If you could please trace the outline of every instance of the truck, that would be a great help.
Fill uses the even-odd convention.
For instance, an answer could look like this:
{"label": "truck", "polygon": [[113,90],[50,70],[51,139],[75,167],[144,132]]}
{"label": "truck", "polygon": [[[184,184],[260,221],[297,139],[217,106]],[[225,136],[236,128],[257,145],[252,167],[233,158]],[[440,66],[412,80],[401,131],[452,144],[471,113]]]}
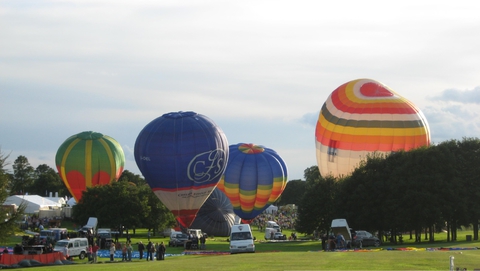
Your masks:
{"label": "truck", "polygon": [[98,220],[96,217],[89,217],[89,218],[86,225],[83,226],[79,231],[80,234],[85,235],[89,234],[96,235]]}
{"label": "truck", "polygon": [[265,240],[273,240],[275,235],[275,233],[279,232],[276,230],[278,229],[272,228],[266,228],[265,231]]}
{"label": "truck", "polygon": [[351,232],[347,222],[346,219],[333,219],[331,225],[332,234],[335,236],[339,235],[337,234],[342,234],[345,240],[344,248],[349,247],[351,246],[352,238]]}
{"label": "truck", "polygon": [[97,231],[97,238],[100,240],[98,245],[99,245],[101,249],[106,249],[110,248],[110,246],[113,240],[112,232],[110,228],[99,228]]}
{"label": "truck", "polygon": [[187,232],[187,234],[195,236],[198,240],[199,239],[203,236],[202,230],[200,229],[188,229]]}

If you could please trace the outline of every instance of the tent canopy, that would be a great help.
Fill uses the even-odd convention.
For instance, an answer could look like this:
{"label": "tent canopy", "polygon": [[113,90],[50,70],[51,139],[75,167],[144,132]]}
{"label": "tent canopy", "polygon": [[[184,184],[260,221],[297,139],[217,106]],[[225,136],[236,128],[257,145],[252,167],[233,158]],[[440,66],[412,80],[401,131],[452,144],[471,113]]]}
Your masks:
{"label": "tent canopy", "polygon": [[42,197],[37,195],[15,195],[7,198],[3,204],[4,205],[9,205],[14,204],[18,206],[25,202],[26,206],[25,213],[28,214],[33,214],[41,209],[43,210],[52,208],[57,207],[61,207],[61,204]]}

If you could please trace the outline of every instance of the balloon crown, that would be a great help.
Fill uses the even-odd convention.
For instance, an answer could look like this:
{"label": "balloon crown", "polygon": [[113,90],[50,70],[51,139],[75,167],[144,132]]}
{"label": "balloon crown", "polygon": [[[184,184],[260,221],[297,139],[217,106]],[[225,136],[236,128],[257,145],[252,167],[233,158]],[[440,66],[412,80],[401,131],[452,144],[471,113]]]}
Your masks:
{"label": "balloon crown", "polygon": [[78,134],[77,133],[77,137],[83,140],[93,140],[98,139],[103,137],[103,134],[97,132],[89,131],[84,131],[86,132],[82,132]]}
{"label": "balloon crown", "polygon": [[243,143],[245,144],[240,144],[238,148],[240,151],[246,154],[256,154],[264,152],[264,150],[265,150],[263,146],[250,143]]}

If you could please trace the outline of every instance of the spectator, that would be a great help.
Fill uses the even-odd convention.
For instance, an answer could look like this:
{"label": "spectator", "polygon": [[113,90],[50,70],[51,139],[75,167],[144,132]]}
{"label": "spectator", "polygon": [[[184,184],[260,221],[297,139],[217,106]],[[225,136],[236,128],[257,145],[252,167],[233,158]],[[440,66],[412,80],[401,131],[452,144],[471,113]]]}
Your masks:
{"label": "spectator", "polygon": [[132,259],[133,248],[130,242],[127,245],[127,257],[128,261],[131,261]]}
{"label": "spectator", "polygon": [[144,245],[141,240],[138,245],[139,257],[140,260],[144,259],[143,258],[143,253],[145,249],[145,245]]}
{"label": "spectator", "polygon": [[163,241],[162,241],[160,245],[159,246],[158,252],[157,252],[160,256],[159,260],[164,260],[165,258],[166,247]]}
{"label": "spectator", "polygon": [[93,263],[97,263],[98,255],[99,245],[98,247],[97,243],[93,243],[95,244],[92,247],[92,251]]}
{"label": "spectator", "polygon": [[110,248],[110,261],[113,262],[114,260],[114,254],[116,249],[115,248],[115,244],[116,243],[112,242]]}

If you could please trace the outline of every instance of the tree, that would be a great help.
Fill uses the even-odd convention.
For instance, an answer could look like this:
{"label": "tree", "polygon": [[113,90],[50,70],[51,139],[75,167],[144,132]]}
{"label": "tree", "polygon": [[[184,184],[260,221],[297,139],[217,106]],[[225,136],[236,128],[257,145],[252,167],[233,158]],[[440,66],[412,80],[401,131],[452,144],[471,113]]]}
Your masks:
{"label": "tree", "polygon": [[100,226],[104,227],[119,228],[123,226],[127,228],[142,227],[147,227],[156,228],[164,223],[169,224],[173,218],[168,216],[169,211],[165,208],[158,205],[161,201],[155,202],[152,196],[156,197],[148,186],[144,185],[139,187],[130,182],[122,181],[112,183],[108,185],[91,187],[84,191],[79,203],[73,207],[73,217],[74,221],[80,224],[85,223],[89,217],[97,217]]}
{"label": "tree", "polygon": [[281,206],[283,205],[292,204],[299,205],[303,196],[305,192],[306,184],[306,182],[301,180],[289,180],[286,185],[285,189],[280,197],[277,202],[277,205]]}
{"label": "tree", "polygon": [[152,191],[148,185],[144,185],[140,187],[140,194],[147,198],[147,205],[149,210],[147,210],[147,214],[144,220],[142,221],[141,226],[149,229],[153,229],[154,236],[159,229],[170,228],[175,227],[176,223],[175,217],[173,215]]}
{"label": "tree", "polygon": [[319,232],[328,232],[332,221],[335,217],[336,211],[336,204],[337,184],[336,179],[330,176],[325,178],[321,177],[317,166],[313,166],[306,170],[305,169],[306,184],[305,193],[298,207],[298,217],[296,223],[296,230],[302,233],[310,234],[316,231]]}
{"label": "tree", "polygon": [[[21,206],[17,208],[16,212],[11,209],[7,208],[0,208],[0,244],[6,244],[10,236],[14,235],[16,229],[18,228],[16,222],[23,216],[23,212],[25,208],[25,205],[21,205]],[[2,153],[0,148],[0,202],[4,202],[8,196],[8,192],[7,187],[9,183],[9,175],[5,167],[8,165],[7,160],[9,156]]]}
{"label": "tree", "polygon": [[64,183],[61,179],[59,175],[56,171],[45,164],[43,164],[38,166],[35,170],[35,179],[29,190],[30,193],[35,194],[42,196],[48,196],[48,192],[58,192],[59,196],[66,196],[71,197],[71,195]]}
{"label": "tree", "polygon": [[127,170],[124,170],[121,175],[118,181],[122,181],[129,182],[133,183],[138,186],[145,185],[146,183],[145,179],[143,179],[140,175],[136,174],[133,173]]}
{"label": "tree", "polygon": [[26,194],[33,183],[34,179],[34,168],[29,164],[28,159],[24,156],[20,156],[14,161],[13,168],[14,172],[13,177],[10,184],[10,195],[21,194]]}

